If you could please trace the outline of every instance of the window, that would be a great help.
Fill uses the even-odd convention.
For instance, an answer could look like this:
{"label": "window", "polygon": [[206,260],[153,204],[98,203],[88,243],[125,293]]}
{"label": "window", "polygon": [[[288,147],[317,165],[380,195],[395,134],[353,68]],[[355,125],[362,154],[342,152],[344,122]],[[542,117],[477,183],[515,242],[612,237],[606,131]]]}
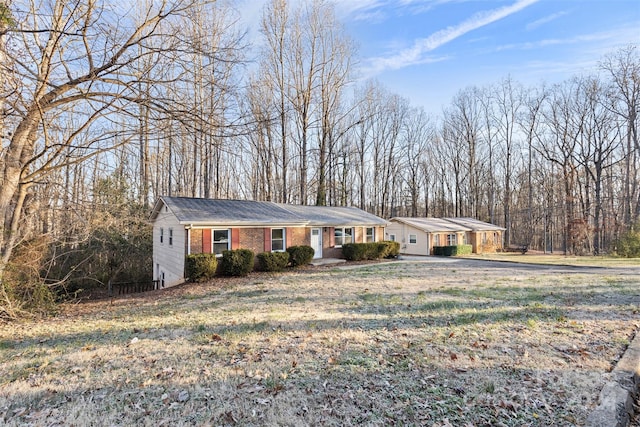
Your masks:
{"label": "window", "polygon": [[495,232],[493,234],[494,245],[497,246],[499,245],[498,234],[499,233]]}
{"label": "window", "polygon": [[485,231],[482,235],[482,245],[487,244],[487,234]]}
{"label": "window", "polygon": [[164,288],[165,286],[165,275],[164,270],[162,273],[161,271],[161,276],[160,281],[161,287]]}
{"label": "window", "polygon": [[468,244],[468,238],[467,233],[464,233],[463,236],[463,244],[466,244],[464,245]]}
{"label": "window", "polygon": [[159,236],[159,240],[162,245],[164,241],[164,228],[161,227],[159,231],[160,231]]}
{"label": "window", "polygon": [[171,228],[169,228],[168,244],[171,246],[173,245],[173,229]]}
{"label": "window", "polygon": [[396,241],[396,235],[394,234],[390,234],[389,237],[390,241]]}
{"label": "window", "polygon": [[221,255],[223,250],[229,250],[229,234],[230,234],[228,229],[224,230],[213,230],[213,252],[217,255]]}
{"label": "window", "polygon": [[353,243],[353,228],[335,228],[334,235],[335,240],[334,241],[335,247],[340,247],[344,244]]}
{"label": "window", "polygon": [[455,234],[447,234],[447,245],[449,246],[453,246],[457,245],[457,235]]}
{"label": "window", "polygon": [[439,246],[441,245],[440,240],[440,234],[436,234],[435,237],[435,246]]}
{"label": "window", "polygon": [[271,252],[281,252],[285,250],[285,233],[284,229],[271,229]]}
{"label": "window", "polygon": [[415,234],[409,234],[409,243],[412,244],[416,244],[417,242],[417,235]]}
{"label": "window", "polygon": [[365,231],[365,242],[375,242],[375,231],[374,227],[367,227]]}

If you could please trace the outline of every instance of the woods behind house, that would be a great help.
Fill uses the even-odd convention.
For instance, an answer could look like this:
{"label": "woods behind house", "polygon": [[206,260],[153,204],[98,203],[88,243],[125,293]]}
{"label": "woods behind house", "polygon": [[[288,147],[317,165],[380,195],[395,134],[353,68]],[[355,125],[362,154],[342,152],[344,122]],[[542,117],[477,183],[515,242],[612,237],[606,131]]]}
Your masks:
{"label": "woods behind house", "polygon": [[328,2],[272,0],[264,7],[258,37],[252,41],[231,3],[188,0],[147,1],[124,5],[117,1],[0,0],[0,283],[0,316],[11,316],[25,308],[24,301],[52,300],[51,289],[73,290],[118,279],[140,280],[150,274],[148,208],[160,195],[263,200],[294,204],[353,205],[385,218],[396,216],[469,216],[505,227],[505,243],[576,254],[615,253],[617,240],[631,230],[640,215],[640,143],[638,139],[638,114],[640,107],[640,53],[634,44],[606,54],[591,72],[560,82],[527,87],[507,75],[486,86],[461,88],[440,113],[432,115],[373,80],[362,80],[358,72],[358,50]]}

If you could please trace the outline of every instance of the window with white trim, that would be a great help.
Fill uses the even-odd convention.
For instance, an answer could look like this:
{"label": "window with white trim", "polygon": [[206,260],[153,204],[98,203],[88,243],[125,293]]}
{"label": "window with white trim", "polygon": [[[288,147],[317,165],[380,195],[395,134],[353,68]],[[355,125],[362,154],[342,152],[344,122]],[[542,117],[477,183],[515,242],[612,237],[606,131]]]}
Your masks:
{"label": "window with white trim", "polygon": [[172,246],[173,244],[173,229],[171,228],[169,228],[168,242],[169,246]]}
{"label": "window with white trim", "polygon": [[161,227],[159,230],[159,241],[162,245],[164,242],[164,228]]}
{"label": "window with white trim", "polygon": [[271,229],[271,252],[280,252],[284,251],[286,246],[285,243],[285,231],[283,228],[277,229],[273,228],[275,229]]}
{"label": "window with white trim", "polygon": [[394,234],[390,234],[389,236],[389,240],[392,241],[396,241],[396,235]]}
{"label": "window with white trim", "polygon": [[453,246],[457,245],[457,234],[447,234],[447,245],[449,246]]}
{"label": "window with white trim", "polygon": [[367,227],[365,231],[365,242],[369,243],[370,242],[375,242],[375,228],[373,227]]}
{"label": "window with white trim", "polygon": [[213,253],[221,256],[223,251],[230,249],[230,241],[229,237],[230,233],[229,229],[223,229],[215,230],[215,228],[212,232],[213,236],[212,235],[213,245]]}
{"label": "window with white trim", "polygon": [[434,246],[440,246],[440,234],[436,234],[435,237],[435,242]]}
{"label": "window with white trim", "polygon": [[335,247],[340,247],[345,244],[353,243],[353,228],[346,228],[334,228],[334,243]]}
{"label": "window with white trim", "polygon": [[412,244],[417,244],[417,235],[415,234],[409,234],[409,243]]}

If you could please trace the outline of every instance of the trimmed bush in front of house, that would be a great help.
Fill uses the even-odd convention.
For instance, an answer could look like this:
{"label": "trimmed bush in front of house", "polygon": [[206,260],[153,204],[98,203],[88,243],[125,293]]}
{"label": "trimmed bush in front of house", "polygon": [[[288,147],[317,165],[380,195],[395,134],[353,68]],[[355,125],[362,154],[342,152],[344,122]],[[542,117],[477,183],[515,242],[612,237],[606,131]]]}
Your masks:
{"label": "trimmed bush in front of house", "polygon": [[260,271],[273,272],[283,271],[286,267],[288,265],[290,256],[289,252],[264,252],[257,255],[258,268]]}
{"label": "trimmed bush in front of house", "polygon": [[342,245],[342,251],[344,258],[350,261],[373,260],[384,258],[394,258],[398,256],[400,247],[399,242],[387,241],[381,241],[383,242],[353,243]]}
{"label": "trimmed bush in front of house", "polygon": [[376,243],[350,243],[342,245],[342,253],[345,258],[349,261],[372,260],[379,258],[379,245]]}
{"label": "trimmed bush in front of house", "polygon": [[472,245],[454,245],[450,246],[434,246],[434,255],[441,256],[449,256],[466,255],[472,253]]}
{"label": "trimmed bush in front of house", "polygon": [[292,246],[287,248],[286,250],[289,255],[289,260],[291,263],[292,267],[296,267],[309,264],[313,258],[315,253],[314,249],[310,246],[304,245],[298,246]]}
{"label": "trimmed bush in front of house", "polygon": [[202,253],[198,254],[191,254],[186,256],[185,261],[185,270],[187,279],[192,282],[199,282],[208,280],[214,277],[217,269],[217,260],[214,254],[207,254]]}
{"label": "trimmed bush in front of house", "polygon": [[245,276],[254,269],[254,259],[255,257],[253,251],[246,249],[237,249],[235,250],[226,250],[222,252],[222,257],[220,260],[220,274],[227,276]]}
{"label": "trimmed bush in front of house", "polygon": [[379,246],[379,258],[397,258],[399,254],[400,248],[400,243],[395,241],[382,241],[377,243]]}

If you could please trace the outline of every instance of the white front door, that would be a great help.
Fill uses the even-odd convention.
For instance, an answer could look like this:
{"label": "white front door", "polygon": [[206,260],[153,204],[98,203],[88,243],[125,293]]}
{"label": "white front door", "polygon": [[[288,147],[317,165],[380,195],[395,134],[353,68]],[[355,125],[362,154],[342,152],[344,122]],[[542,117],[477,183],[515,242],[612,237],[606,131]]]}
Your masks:
{"label": "white front door", "polygon": [[322,233],[320,228],[311,228],[311,235],[310,244],[314,251],[314,258],[322,258]]}

